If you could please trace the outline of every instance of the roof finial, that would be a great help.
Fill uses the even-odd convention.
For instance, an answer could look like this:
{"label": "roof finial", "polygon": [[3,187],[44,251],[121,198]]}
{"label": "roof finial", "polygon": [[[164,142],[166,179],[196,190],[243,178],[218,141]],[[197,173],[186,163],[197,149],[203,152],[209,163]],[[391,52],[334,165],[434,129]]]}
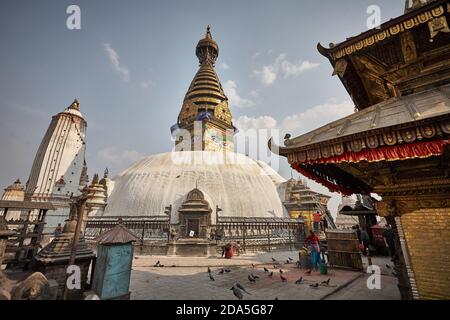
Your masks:
{"label": "roof finial", "polygon": [[79,110],[79,105],[80,105],[78,100],[75,98],[71,105],[70,104],[69,109],[74,109]]}
{"label": "roof finial", "polygon": [[420,7],[432,1],[426,0],[405,0],[405,13],[407,13]]}
{"label": "roof finial", "polygon": [[210,25],[207,25],[205,38],[213,39],[212,38],[210,30]]}

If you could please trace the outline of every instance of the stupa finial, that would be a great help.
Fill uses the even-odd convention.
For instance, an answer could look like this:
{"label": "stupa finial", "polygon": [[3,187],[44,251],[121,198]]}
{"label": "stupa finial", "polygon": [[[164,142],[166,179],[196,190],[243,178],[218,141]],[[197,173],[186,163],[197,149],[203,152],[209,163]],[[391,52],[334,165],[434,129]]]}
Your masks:
{"label": "stupa finial", "polygon": [[69,109],[74,109],[79,111],[80,109],[80,105],[79,101],[75,98],[74,100],[69,107]]}

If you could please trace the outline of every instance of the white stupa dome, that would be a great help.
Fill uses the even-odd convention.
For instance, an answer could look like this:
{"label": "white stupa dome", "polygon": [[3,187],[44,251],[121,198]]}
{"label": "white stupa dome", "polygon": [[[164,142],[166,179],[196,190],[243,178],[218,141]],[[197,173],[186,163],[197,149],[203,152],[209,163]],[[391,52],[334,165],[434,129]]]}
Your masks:
{"label": "white stupa dome", "polygon": [[[172,205],[172,223],[178,223],[178,209],[190,191],[196,187],[202,191],[211,208],[215,212],[216,205],[222,209],[219,216],[236,217],[251,217],[274,218],[289,217],[282,203],[282,199],[285,179],[261,161],[257,162],[244,155],[231,152],[193,151],[180,151],[160,154],[149,156],[137,162],[110,181],[108,185],[108,203],[103,216],[162,216],[166,206]],[[215,224],[215,213],[212,218]]]}

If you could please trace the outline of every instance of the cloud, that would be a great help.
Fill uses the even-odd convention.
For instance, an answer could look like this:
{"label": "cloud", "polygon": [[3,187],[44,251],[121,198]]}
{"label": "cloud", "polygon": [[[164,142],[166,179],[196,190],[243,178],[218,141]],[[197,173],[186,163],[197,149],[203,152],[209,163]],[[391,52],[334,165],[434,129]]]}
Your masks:
{"label": "cloud", "polygon": [[330,99],[325,103],[311,107],[299,113],[287,116],[282,119],[278,122],[275,118],[267,115],[256,117],[240,116],[235,122],[237,128],[241,130],[256,129],[273,129],[277,128],[285,132],[289,132],[295,135],[302,134],[320,127],[328,123],[349,115],[354,112],[354,104],[349,100],[340,101],[336,99]]}
{"label": "cloud", "polygon": [[281,64],[281,69],[284,75],[284,79],[290,76],[294,76],[294,77],[299,75],[305,71],[310,70],[315,68],[320,65],[317,63],[312,63],[308,61],[298,61],[298,63],[297,64],[284,60]]}
{"label": "cloud", "polygon": [[296,62],[292,62],[287,59],[287,54],[281,53],[271,64],[262,66],[261,68],[253,71],[253,72],[259,79],[263,84],[269,86],[273,84],[277,78],[281,75],[285,78],[298,76],[304,72],[315,68],[320,65],[317,63],[312,63],[306,60],[300,60]]}
{"label": "cloud", "polygon": [[98,151],[97,156],[101,162],[107,165],[122,165],[126,164],[127,165],[132,163],[142,158],[142,154],[135,150],[122,150],[115,146],[109,146]]}
{"label": "cloud", "polygon": [[293,133],[304,133],[346,116],[354,112],[354,104],[349,100],[339,101],[335,99],[329,99],[326,103],[314,106],[300,113],[285,117],[281,123],[281,127],[285,130],[289,131],[293,131]]}
{"label": "cloud", "polygon": [[243,130],[245,131],[251,129],[268,129],[275,128],[277,124],[277,122],[273,117],[269,116],[262,116],[253,118],[253,117],[244,116],[240,116],[235,122],[236,126],[239,130]]}
{"label": "cloud", "polygon": [[237,86],[236,82],[232,80],[229,80],[224,83],[223,89],[229,100],[230,105],[233,106],[245,108],[246,107],[250,107],[254,106],[254,102],[248,99],[244,98],[243,98],[238,94],[237,90]]}
{"label": "cloud", "polygon": [[228,70],[230,67],[227,63],[223,62],[224,63],[220,63],[222,64],[220,65],[223,70]]}
{"label": "cloud", "polygon": [[143,89],[147,89],[153,85],[155,83],[151,80],[143,80],[145,81],[141,81],[140,86]]}
{"label": "cloud", "polygon": [[124,81],[129,81],[130,79],[130,73],[127,67],[121,66],[119,59],[119,56],[116,50],[112,48],[110,44],[106,43],[103,43],[103,46],[108,55],[108,57],[115,70],[121,75]]}
{"label": "cloud", "polygon": [[277,77],[277,72],[272,65],[267,65],[269,66],[263,66],[261,70],[256,70],[255,69],[254,74],[258,76],[261,82],[266,85],[272,85],[275,81]]}

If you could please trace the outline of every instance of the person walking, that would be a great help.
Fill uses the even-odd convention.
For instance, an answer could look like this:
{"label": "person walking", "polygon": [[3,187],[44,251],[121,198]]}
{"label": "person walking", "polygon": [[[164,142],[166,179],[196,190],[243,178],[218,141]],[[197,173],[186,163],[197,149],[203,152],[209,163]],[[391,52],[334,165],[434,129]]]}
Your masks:
{"label": "person walking", "polygon": [[311,229],[309,234],[306,238],[304,244],[305,246],[308,242],[310,244],[311,252],[311,259],[312,267],[316,270],[318,270],[320,261],[320,242],[318,237],[314,231],[312,230]]}
{"label": "person walking", "polygon": [[240,241],[237,241],[236,248],[236,255],[239,256],[240,256],[241,252],[241,245]]}
{"label": "person walking", "polygon": [[386,245],[388,247],[390,258],[391,256],[391,261],[393,261],[396,254],[395,241],[395,234],[390,224],[385,225],[385,229],[382,234]]}

